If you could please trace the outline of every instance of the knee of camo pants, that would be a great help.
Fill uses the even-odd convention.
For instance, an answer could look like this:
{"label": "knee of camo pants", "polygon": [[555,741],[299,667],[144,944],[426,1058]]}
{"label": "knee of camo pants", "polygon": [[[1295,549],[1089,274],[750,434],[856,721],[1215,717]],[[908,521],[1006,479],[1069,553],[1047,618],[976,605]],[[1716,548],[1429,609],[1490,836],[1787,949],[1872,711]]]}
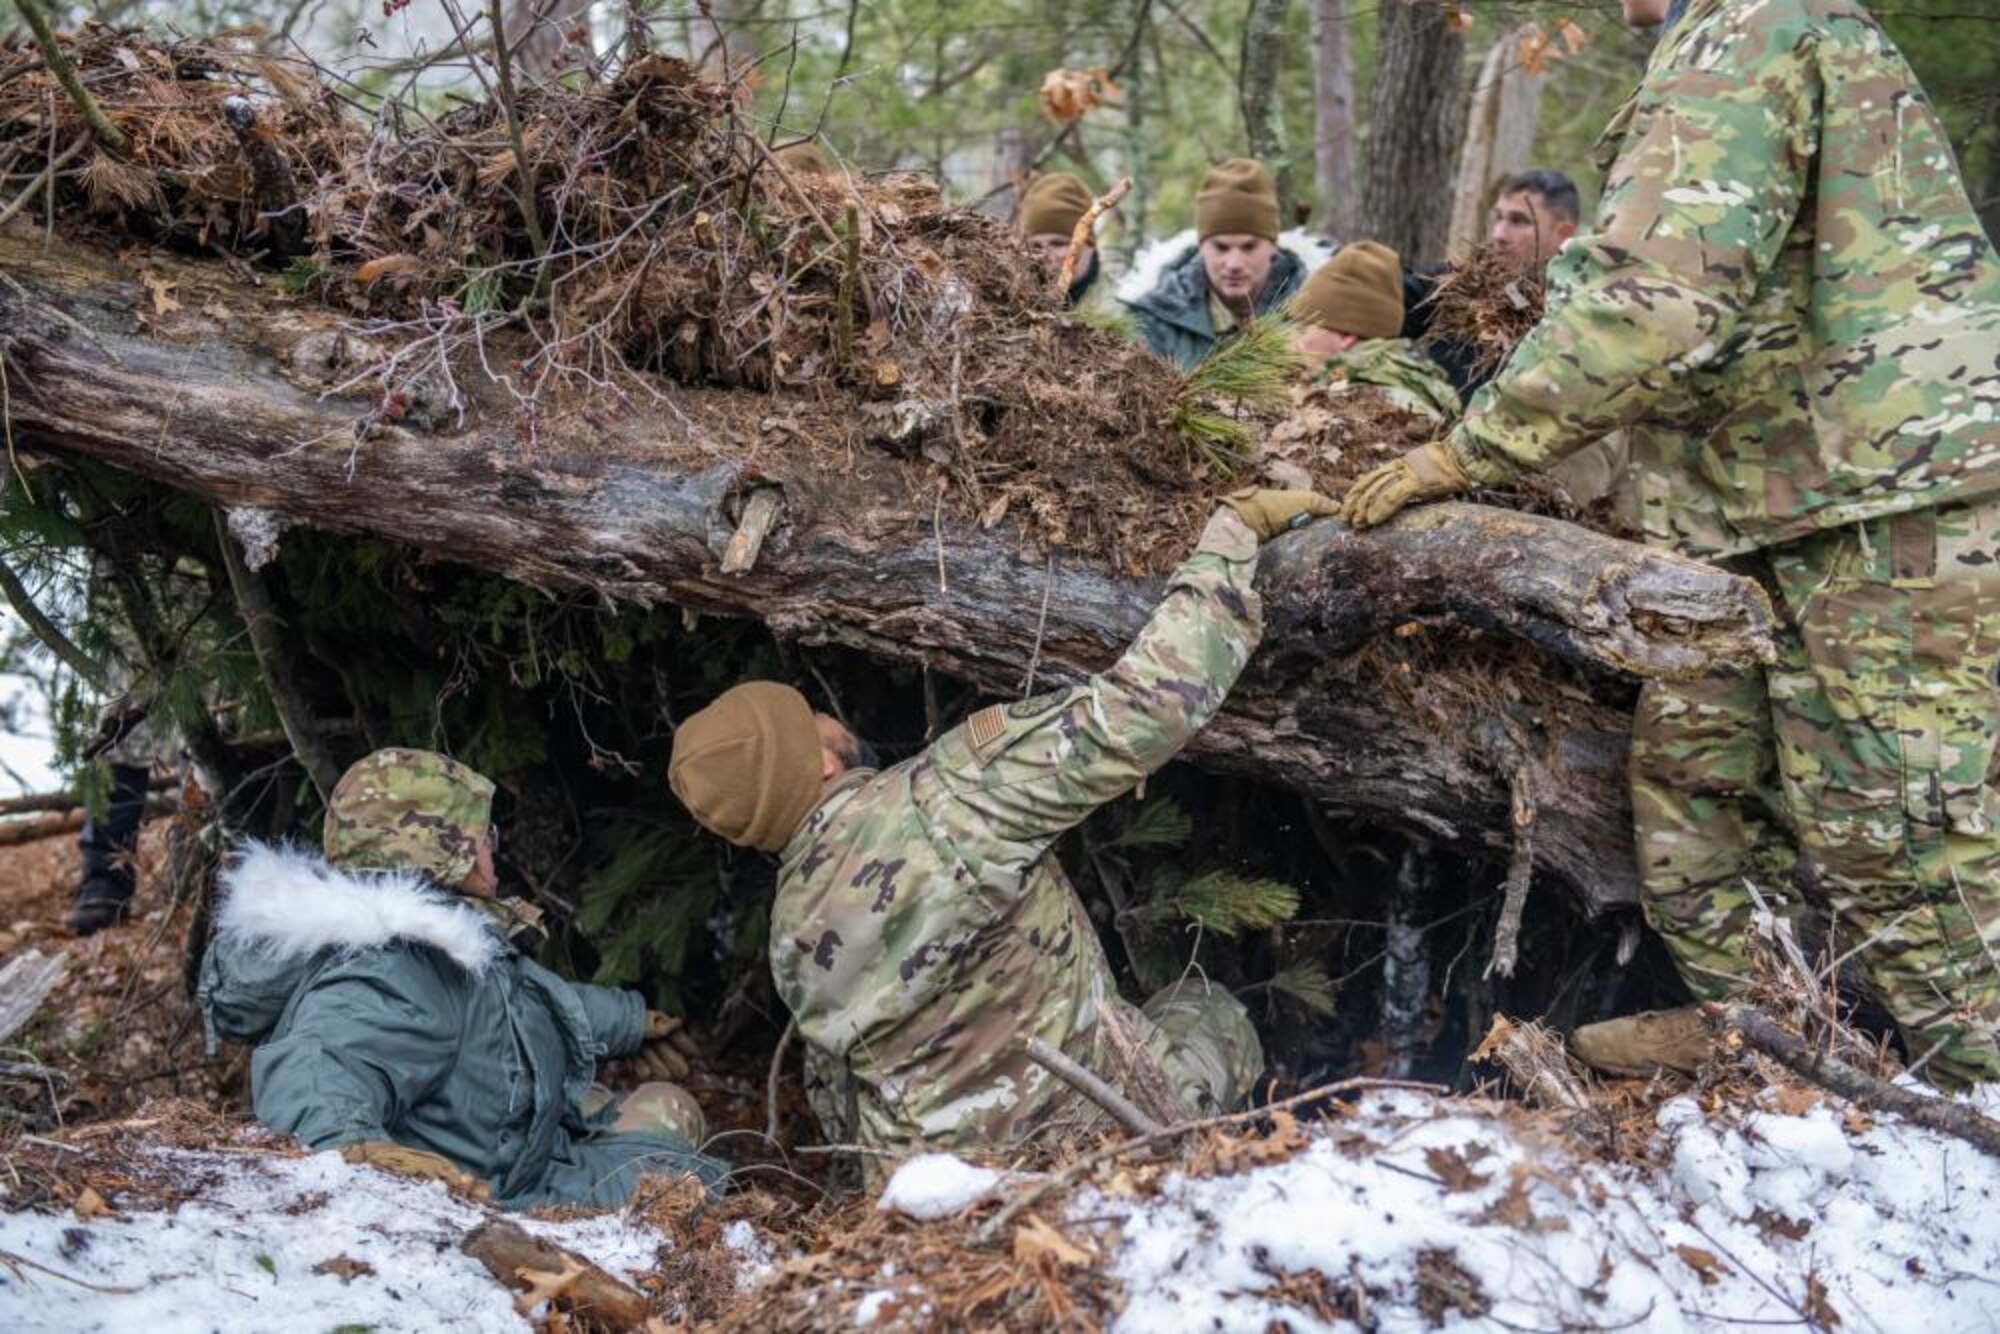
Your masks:
{"label": "knee of camo pants", "polygon": [[1260,1039],[1243,1003],[1221,986],[1193,979],[1168,987],[1147,1000],[1141,1011],[1154,1029],[1149,1042],[1163,1066],[1189,1116],[1209,1116],[1232,1110],[1246,1102],[1265,1063]]}
{"label": "knee of camo pants", "polygon": [[1791,908],[1796,851],[1780,815],[1770,707],[1763,673],[1676,683],[1648,682],[1642,691],[1634,720],[1629,775],[1645,920],[1667,945],[1686,984],[1699,999],[1717,999],[1740,987],[1748,967],[1747,938],[1755,907],[1746,884],[1755,884],[1776,912]]}
{"label": "knee of camo pants", "polygon": [[1839,948],[1855,949],[1877,995],[1901,1025],[1913,1060],[1930,1056],[1924,1074],[1946,1086],[2000,1076],[2000,806],[1990,779],[2000,724],[1994,677],[2000,658],[2000,503],[1986,502],[1907,514],[1841,529],[1772,552],[1787,609],[1798,623],[1811,670],[1774,698],[1788,797],[1797,807],[1801,844],[1832,899]]}
{"label": "knee of camo pants", "polygon": [[707,1139],[706,1115],[692,1095],[675,1084],[661,1081],[641,1084],[618,1101],[610,1130],[621,1132],[664,1133],[699,1148]]}

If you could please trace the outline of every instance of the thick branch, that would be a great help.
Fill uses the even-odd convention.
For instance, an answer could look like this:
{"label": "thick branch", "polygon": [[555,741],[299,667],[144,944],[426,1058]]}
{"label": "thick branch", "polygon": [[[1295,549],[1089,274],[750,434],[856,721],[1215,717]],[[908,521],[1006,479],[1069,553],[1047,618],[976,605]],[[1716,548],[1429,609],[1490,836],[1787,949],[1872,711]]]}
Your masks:
{"label": "thick branch", "polygon": [[4,559],[0,559],[0,592],[30,631],[60,661],[101,694],[107,689],[105,668],[71,640],[43,613],[18,575]]}

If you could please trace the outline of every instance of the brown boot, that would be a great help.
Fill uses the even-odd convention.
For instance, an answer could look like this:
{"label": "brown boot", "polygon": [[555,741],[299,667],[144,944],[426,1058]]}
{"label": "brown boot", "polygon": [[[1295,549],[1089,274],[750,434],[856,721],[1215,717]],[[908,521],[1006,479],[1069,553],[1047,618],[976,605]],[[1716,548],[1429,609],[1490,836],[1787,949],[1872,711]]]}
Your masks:
{"label": "brown boot", "polygon": [[1646,1012],[1579,1027],[1569,1042],[1575,1055],[1591,1067],[1608,1074],[1625,1077],[1650,1077],[1664,1069],[1692,1075],[1713,1050],[1714,1040],[1699,1005],[1693,1004],[1674,1009]]}

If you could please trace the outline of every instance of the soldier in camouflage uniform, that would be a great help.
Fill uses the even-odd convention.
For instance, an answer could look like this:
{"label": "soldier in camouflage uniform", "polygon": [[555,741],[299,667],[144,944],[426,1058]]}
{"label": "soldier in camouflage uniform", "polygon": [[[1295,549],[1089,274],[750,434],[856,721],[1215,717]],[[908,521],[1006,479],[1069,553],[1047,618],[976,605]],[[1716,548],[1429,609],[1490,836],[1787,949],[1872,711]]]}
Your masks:
{"label": "soldier in camouflage uniform", "polygon": [[612,1206],[625,1202],[646,1172],[688,1172],[714,1185],[725,1166],[694,1151],[705,1134],[700,1107],[673,1083],[648,1081],[621,1099],[592,1082],[599,1058],[629,1056],[642,1074],[685,1074],[676,1019],[648,1011],[637,993],[565,981],[520,954],[480,905],[494,895],[490,781],[434,752],[386,748],[352,765],[328,799],[322,860],[299,850],[247,843],[222,876],[215,937],[205,958],[199,997],[212,1034],[256,1045],[250,1066],[253,1107],[258,1120],[317,1149],[337,1148],[356,1161],[435,1180],[513,1208],[566,1203]]}
{"label": "soldier in camouflage uniform", "polygon": [[1136,1008],[1121,999],[1089,918],[1051,850],[1057,837],[1167,763],[1218,708],[1261,636],[1261,602],[1252,585],[1259,541],[1333,505],[1311,492],[1240,492],[1210,520],[1196,551],[1170,578],[1164,602],[1114,667],[1073,688],[979,711],[917,756],[882,772],[859,767],[855,739],[787,686],[761,681],[734,687],[676,732],[670,782],[698,821],[730,842],[778,854],[781,863],[770,935],[776,986],[796,1020],[812,1071],[831,1085],[816,1107],[829,1137],[887,1149],[997,1146],[1091,1122],[1095,1110],[1026,1055],[1036,1037],[1131,1091],[1160,1090],[1187,1116],[1217,1111],[1244,1099],[1263,1064],[1259,1040],[1240,1001],[1197,976]]}
{"label": "soldier in camouflage uniform", "polygon": [[[1994,673],[2000,643],[2000,265],[1969,203],[1942,127],[1903,59],[1857,0],[1691,0],[1660,41],[1639,90],[1615,117],[1600,149],[1611,163],[1600,218],[1552,261],[1548,312],[1452,435],[1356,482],[1343,509],[1358,524],[1380,523],[1404,504],[1535,471],[1610,430],[1630,426],[1650,539],[1755,575],[1772,591],[1782,625],[1777,664],[1747,678],[1647,685],[1635,725],[1631,779],[1647,911],[1698,998],[1726,995],[1743,980],[1751,883],[1775,900],[1798,886],[1826,898],[1842,950],[1854,949],[1928,1079],[1947,1087],[2000,1076],[2000,845],[1990,773],[1997,732]],[[1609,1068],[1687,1067],[1703,1053],[1698,1027],[1684,1011],[1583,1029],[1578,1050]],[[1665,0],[1625,0],[1628,17],[1659,20]]]}
{"label": "soldier in camouflage uniform", "polygon": [[1298,349],[1315,381],[1338,385],[1367,386],[1403,410],[1424,414],[1442,424],[1456,417],[1461,403],[1445,372],[1400,334],[1404,323],[1402,265],[1395,251],[1376,242],[1350,242],[1311,275],[1289,305]]}

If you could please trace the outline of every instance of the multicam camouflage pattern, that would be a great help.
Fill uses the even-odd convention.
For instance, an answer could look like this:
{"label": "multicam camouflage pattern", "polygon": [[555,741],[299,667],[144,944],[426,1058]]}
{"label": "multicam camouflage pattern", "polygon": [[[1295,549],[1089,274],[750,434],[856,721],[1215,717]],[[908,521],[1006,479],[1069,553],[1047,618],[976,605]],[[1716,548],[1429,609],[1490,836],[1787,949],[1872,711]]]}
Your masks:
{"label": "multicam camouflage pattern", "polygon": [[595,1122],[609,1109],[609,1130],[615,1133],[631,1132],[670,1135],[698,1148],[706,1143],[708,1137],[705,1113],[692,1095],[678,1085],[664,1080],[642,1083],[621,1096],[602,1085],[592,1084],[580,1099],[580,1112],[586,1121]]}
{"label": "multicam camouflage pattern", "polygon": [[1858,0],[1693,0],[1656,49],[1640,87],[1609,127],[1600,151],[1613,156],[1598,219],[1551,262],[1549,310],[1452,436],[1454,450],[1473,479],[1491,484],[1536,469],[1620,426],[1631,426],[1649,537],[1696,555],[1735,553],[1874,517],[2000,490],[2000,264],[1968,200],[1943,129],[1906,63]]}
{"label": "multicam camouflage pattern", "polygon": [[[1159,1001],[1151,1018],[1120,999],[1091,923],[1050,848],[1059,835],[1169,761],[1218,708],[1261,635],[1261,603],[1252,586],[1258,542],[1241,520],[1225,509],[1212,519],[1197,552],[1173,574],[1165,600],[1115,667],[1075,688],[980,712],[914,758],[881,773],[857,772],[839,781],[782,852],[770,947],[776,983],[806,1043],[811,1098],[828,1135],[877,1147],[1001,1144],[1061,1122],[1088,1123],[1095,1111],[1025,1055],[1026,1041],[1038,1037],[1101,1073],[1119,1077],[1118,1050],[1147,1052],[1191,1112],[1234,1101],[1263,1063],[1242,1005],[1218,989]],[[1138,1044],[1116,1044],[1111,1027],[1122,1027]]]}
{"label": "multicam camouflage pattern", "polygon": [[1316,382],[1374,387],[1395,406],[1431,417],[1442,424],[1456,418],[1461,408],[1459,396],[1441,367],[1417,350],[1410,338],[1366,339],[1329,359],[1315,375]]}
{"label": "multicam camouflage pattern", "polygon": [[323,850],[330,864],[348,870],[416,870],[446,889],[458,886],[473,869],[480,843],[488,836],[494,788],[491,781],[456,761],[434,752],[389,747],[366,756],[347,769],[329,797],[323,831]]}
{"label": "multicam camouflage pattern", "polygon": [[1698,995],[1723,996],[1741,980],[1752,907],[1747,881],[1773,900],[1799,882],[1826,900],[1841,952],[1867,942],[1859,957],[1878,996],[1903,1027],[1913,1059],[1938,1047],[1926,1075],[1947,1087],[2000,1078],[2000,811],[1992,779],[2000,719],[1993,682],[2000,665],[2000,500],[1878,519],[1770,550],[1752,559],[1787,612],[1778,663],[1765,673],[1735,680],[1646,687],[1633,737],[1633,791],[1647,910]]}

